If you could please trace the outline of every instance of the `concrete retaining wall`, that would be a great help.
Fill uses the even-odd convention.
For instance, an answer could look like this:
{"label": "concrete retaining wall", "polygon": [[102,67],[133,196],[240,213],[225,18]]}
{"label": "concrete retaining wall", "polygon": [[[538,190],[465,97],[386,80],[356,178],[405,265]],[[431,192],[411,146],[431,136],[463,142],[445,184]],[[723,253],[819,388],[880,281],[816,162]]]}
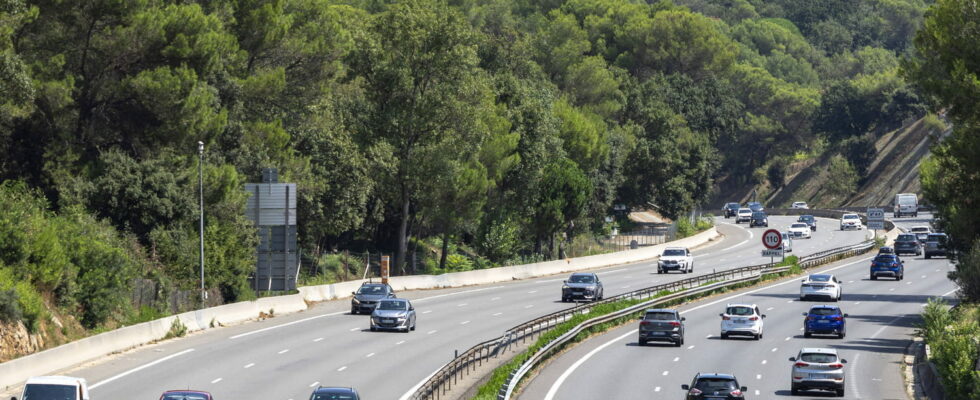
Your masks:
{"label": "concrete retaining wall", "polygon": [[[361,285],[361,280],[299,288],[300,294],[262,298],[255,301],[235,303],[184,313],[122,328],[86,338],[0,364],[0,389],[6,389],[26,381],[29,377],[50,374],[60,370],[161,339],[170,331],[175,319],[179,319],[188,331],[196,331],[258,318],[261,313],[287,314],[308,309],[306,301],[322,301],[347,297]],[[424,275],[395,277],[388,280],[395,290],[407,290],[457,287],[523,279],[647,260],[658,257],[666,246],[695,247],[708,242],[718,236],[716,229],[712,228],[694,236],[664,244],[638,249],[571,259],[436,275]]]}

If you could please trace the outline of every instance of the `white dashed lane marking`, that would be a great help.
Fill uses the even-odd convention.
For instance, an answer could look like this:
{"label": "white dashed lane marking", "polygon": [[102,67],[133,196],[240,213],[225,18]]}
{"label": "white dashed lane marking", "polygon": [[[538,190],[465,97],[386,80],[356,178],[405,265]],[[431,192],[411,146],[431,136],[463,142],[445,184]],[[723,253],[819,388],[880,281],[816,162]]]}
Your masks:
{"label": "white dashed lane marking", "polygon": [[396,345],[399,345],[405,343],[405,340],[404,340],[397,342]]}
{"label": "white dashed lane marking", "polygon": [[321,382],[317,381],[309,385],[310,388],[315,387],[319,385],[320,383]]}
{"label": "white dashed lane marking", "polygon": [[375,355],[375,353],[370,353],[366,355],[366,358],[369,358]]}
{"label": "white dashed lane marking", "polygon": [[348,331],[352,332],[357,331],[362,329],[359,327],[354,327],[356,328],[352,328]]}
{"label": "white dashed lane marking", "polygon": [[320,337],[322,338],[317,338],[312,341],[314,342],[318,342],[324,340],[324,338]]}
{"label": "white dashed lane marking", "polygon": [[491,316],[498,316],[502,315],[502,312],[498,312],[496,313],[495,313]]}
{"label": "white dashed lane marking", "polygon": [[432,312],[431,310],[427,310],[423,312],[421,313],[423,314],[427,314]]}
{"label": "white dashed lane marking", "polygon": [[655,387],[654,391],[656,392],[660,392],[661,388],[662,387],[657,386],[659,387]]}
{"label": "white dashed lane marking", "polygon": [[669,373],[669,371],[664,371],[662,375],[665,376],[667,376]]}
{"label": "white dashed lane marking", "polygon": [[470,323],[470,321],[466,320],[468,321],[465,321],[461,322],[461,325],[464,325]]}
{"label": "white dashed lane marking", "polygon": [[430,335],[435,333],[438,331],[436,330],[431,330],[433,331],[428,331],[430,332],[426,333]]}
{"label": "white dashed lane marking", "polygon": [[339,372],[346,370],[348,368],[345,366],[343,366],[339,368],[336,370]]}
{"label": "white dashed lane marking", "polygon": [[676,357],[672,360],[675,362],[679,361],[680,358],[678,357]]}
{"label": "white dashed lane marking", "polygon": [[288,352],[289,350],[290,349],[285,349],[280,351],[279,350],[278,354],[283,354]]}
{"label": "white dashed lane marking", "polygon": [[244,366],[242,367],[246,369],[250,368],[255,365],[254,363],[250,363]]}
{"label": "white dashed lane marking", "polygon": [[212,379],[211,384],[219,383],[218,382],[222,381],[223,378],[218,378],[213,380]]}

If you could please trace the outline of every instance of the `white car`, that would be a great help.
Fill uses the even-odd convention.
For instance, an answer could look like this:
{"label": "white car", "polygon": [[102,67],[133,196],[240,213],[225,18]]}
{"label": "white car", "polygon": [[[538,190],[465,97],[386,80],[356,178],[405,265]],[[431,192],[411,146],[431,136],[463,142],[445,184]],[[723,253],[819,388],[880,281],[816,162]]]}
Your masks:
{"label": "white car", "polygon": [[782,238],[781,247],[784,252],[793,252],[793,239],[791,234],[787,232],[782,232],[781,235]]}
{"label": "white car", "polygon": [[721,338],[725,339],[733,335],[750,336],[757,340],[763,338],[764,329],[764,325],[763,321],[766,316],[760,313],[758,306],[754,304],[728,304],[724,313],[720,314],[721,319]]}
{"label": "white car", "polygon": [[840,230],[853,229],[859,230],[863,229],[863,225],[860,216],[857,214],[844,214],[840,220]]}
{"label": "white car", "polygon": [[809,208],[806,202],[798,201],[800,202],[796,202],[792,203],[791,208],[794,209],[809,209]]}
{"label": "white car", "polygon": [[791,395],[798,396],[802,390],[831,390],[838,397],[843,397],[845,393],[845,376],[844,365],[847,361],[839,357],[836,349],[824,348],[802,348],[796,357],[792,357],[788,360],[794,363],[791,372]]}
{"label": "white car", "polygon": [[693,272],[694,264],[694,259],[689,249],[681,247],[667,247],[658,260],[658,266],[657,273],[662,274],[674,270],[684,273],[689,273]]}
{"label": "white car", "polygon": [[840,300],[842,296],[842,283],[832,274],[813,274],[802,280],[800,291],[800,301],[813,297],[826,298],[835,302]]}
{"label": "white car", "polygon": [[38,399],[45,399],[86,400],[90,399],[86,380],[82,378],[63,376],[40,376],[29,378],[25,384],[21,399],[25,400]]}
{"label": "white car", "polygon": [[735,222],[737,223],[746,222],[750,222],[753,211],[748,208],[739,208],[736,214]]}
{"label": "white car", "polygon": [[789,226],[788,232],[795,238],[805,238],[809,239],[812,238],[812,233],[810,228],[807,223],[794,223]]}

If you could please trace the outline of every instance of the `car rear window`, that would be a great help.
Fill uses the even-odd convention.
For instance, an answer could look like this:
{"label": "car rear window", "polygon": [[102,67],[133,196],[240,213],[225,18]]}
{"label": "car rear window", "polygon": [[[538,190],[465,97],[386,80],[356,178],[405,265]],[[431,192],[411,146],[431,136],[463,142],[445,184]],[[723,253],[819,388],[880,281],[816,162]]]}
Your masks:
{"label": "car rear window", "polygon": [[891,254],[880,254],[875,257],[875,261],[880,262],[892,262],[896,261],[896,256]]}
{"label": "car rear window", "polygon": [[36,400],[59,399],[76,399],[76,387],[74,386],[53,384],[27,384],[23,396],[23,400]]}
{"label": "car rear window", "polygon": [[206,396],[202,394],[166,394],[161,400],[207,400]]}
{"label": "car rear window", "polygon": [[349,392],[328,392],[326,393],[318,393],[314,394],[312,400],[352,400],[357,398]]}
{"label": "car rear window", "polygon": [[728,307],[726,313],[729,315],[734,315],[741,316],[752,315],[755,313],[751,307],[737,306],[733,307]]}
{"label": "car rear window", "polygon": [[677,319],[674,313],[670,312],[647,312],[644,317],[644,319],[649,320],[675,320]]}
{"label": "car rear window", "polygon": [[917,237],[913,234],[902,234],[897,237],[896,241],[915,241]]}
{"label": "car rear window", "polygon": [[830,315],[835,315],[839,313],[837,309],[824,307],[819,307],[821,308],[811,308],[810,313],[810,314],[815,315],[825,316]]}
{"label": "car rear window", "polygon": [[810,275],[809,279],[810,281],[821,282],[826,282],[830,280],[830,275]]}
{"label": "car rear window", "polygon": [[711,391],[724,391],[733,390],[738,387],[733,379],[723,378],[700,378],[694,387],[704,392]]}
{"label": "car rear window", "polygon": [[837,356],[833,354],[821,353],[803,353],[800,358],[800,361],[815,363],[832,363],[837,361]]}

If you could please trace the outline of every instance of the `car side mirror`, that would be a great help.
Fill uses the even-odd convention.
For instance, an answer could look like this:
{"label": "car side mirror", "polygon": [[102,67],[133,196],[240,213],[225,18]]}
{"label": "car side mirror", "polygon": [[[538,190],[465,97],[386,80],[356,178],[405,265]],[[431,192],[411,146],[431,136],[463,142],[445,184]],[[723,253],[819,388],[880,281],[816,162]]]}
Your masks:
{"label": "car side mirror", "polygon": [[764,314],[761,315],[762,318],[766,318],[767,316]]}
{"label": "car side mirror", "polygon": [[849,314],[846,313],[842,315],[845,317],[849,317]]}
{"label": "car side mirror", "polygon": [[717,314],[721,317],[724,317],[724,314],[722,313]]}
{"label": "car side mirror", "polygon": [[563,284],[567,284],[569,282],[567,280],[563,280]]}
{"label": "car side mirror", "polygon": [[795,362],[796,361],[796,357],[790,357],[788,360],[792,362]]}
{"label": "car side mirror", "polygon": [[748,391],[746,390],[748,390],[746,386],[742,386],[741,388],[740,386],[740,389],[743,393]]}
{"label": "car side mirror", "polygon": [[690,389],[689,385],[685,384],[682,384],[681,386],[683,390],[690,390]]}
{"label": "car side mirror", "polygon": [[841,359],[841,363],[847,364],[845,363],[849,362],[845,359]]}
{"label": "car side mirror", "polygon": [[409,309],[409,311],[413,311],[415,310],[413,306],[410,306]]}
{"label": "car side mirror", "polygon": [[807,316],[809,314],[805,312],[802,313],[803,316]]}
{"label": "car side mirror", "polygon": [[354,291],[350,292],[353,294],[351,295],[356,295],[356,292],[352,292]]}
{"label": "car side mirror", "polygon": [[680,321],[681,320],[682,321],[686,321],[686,318],[685,317],[681,317]]}

